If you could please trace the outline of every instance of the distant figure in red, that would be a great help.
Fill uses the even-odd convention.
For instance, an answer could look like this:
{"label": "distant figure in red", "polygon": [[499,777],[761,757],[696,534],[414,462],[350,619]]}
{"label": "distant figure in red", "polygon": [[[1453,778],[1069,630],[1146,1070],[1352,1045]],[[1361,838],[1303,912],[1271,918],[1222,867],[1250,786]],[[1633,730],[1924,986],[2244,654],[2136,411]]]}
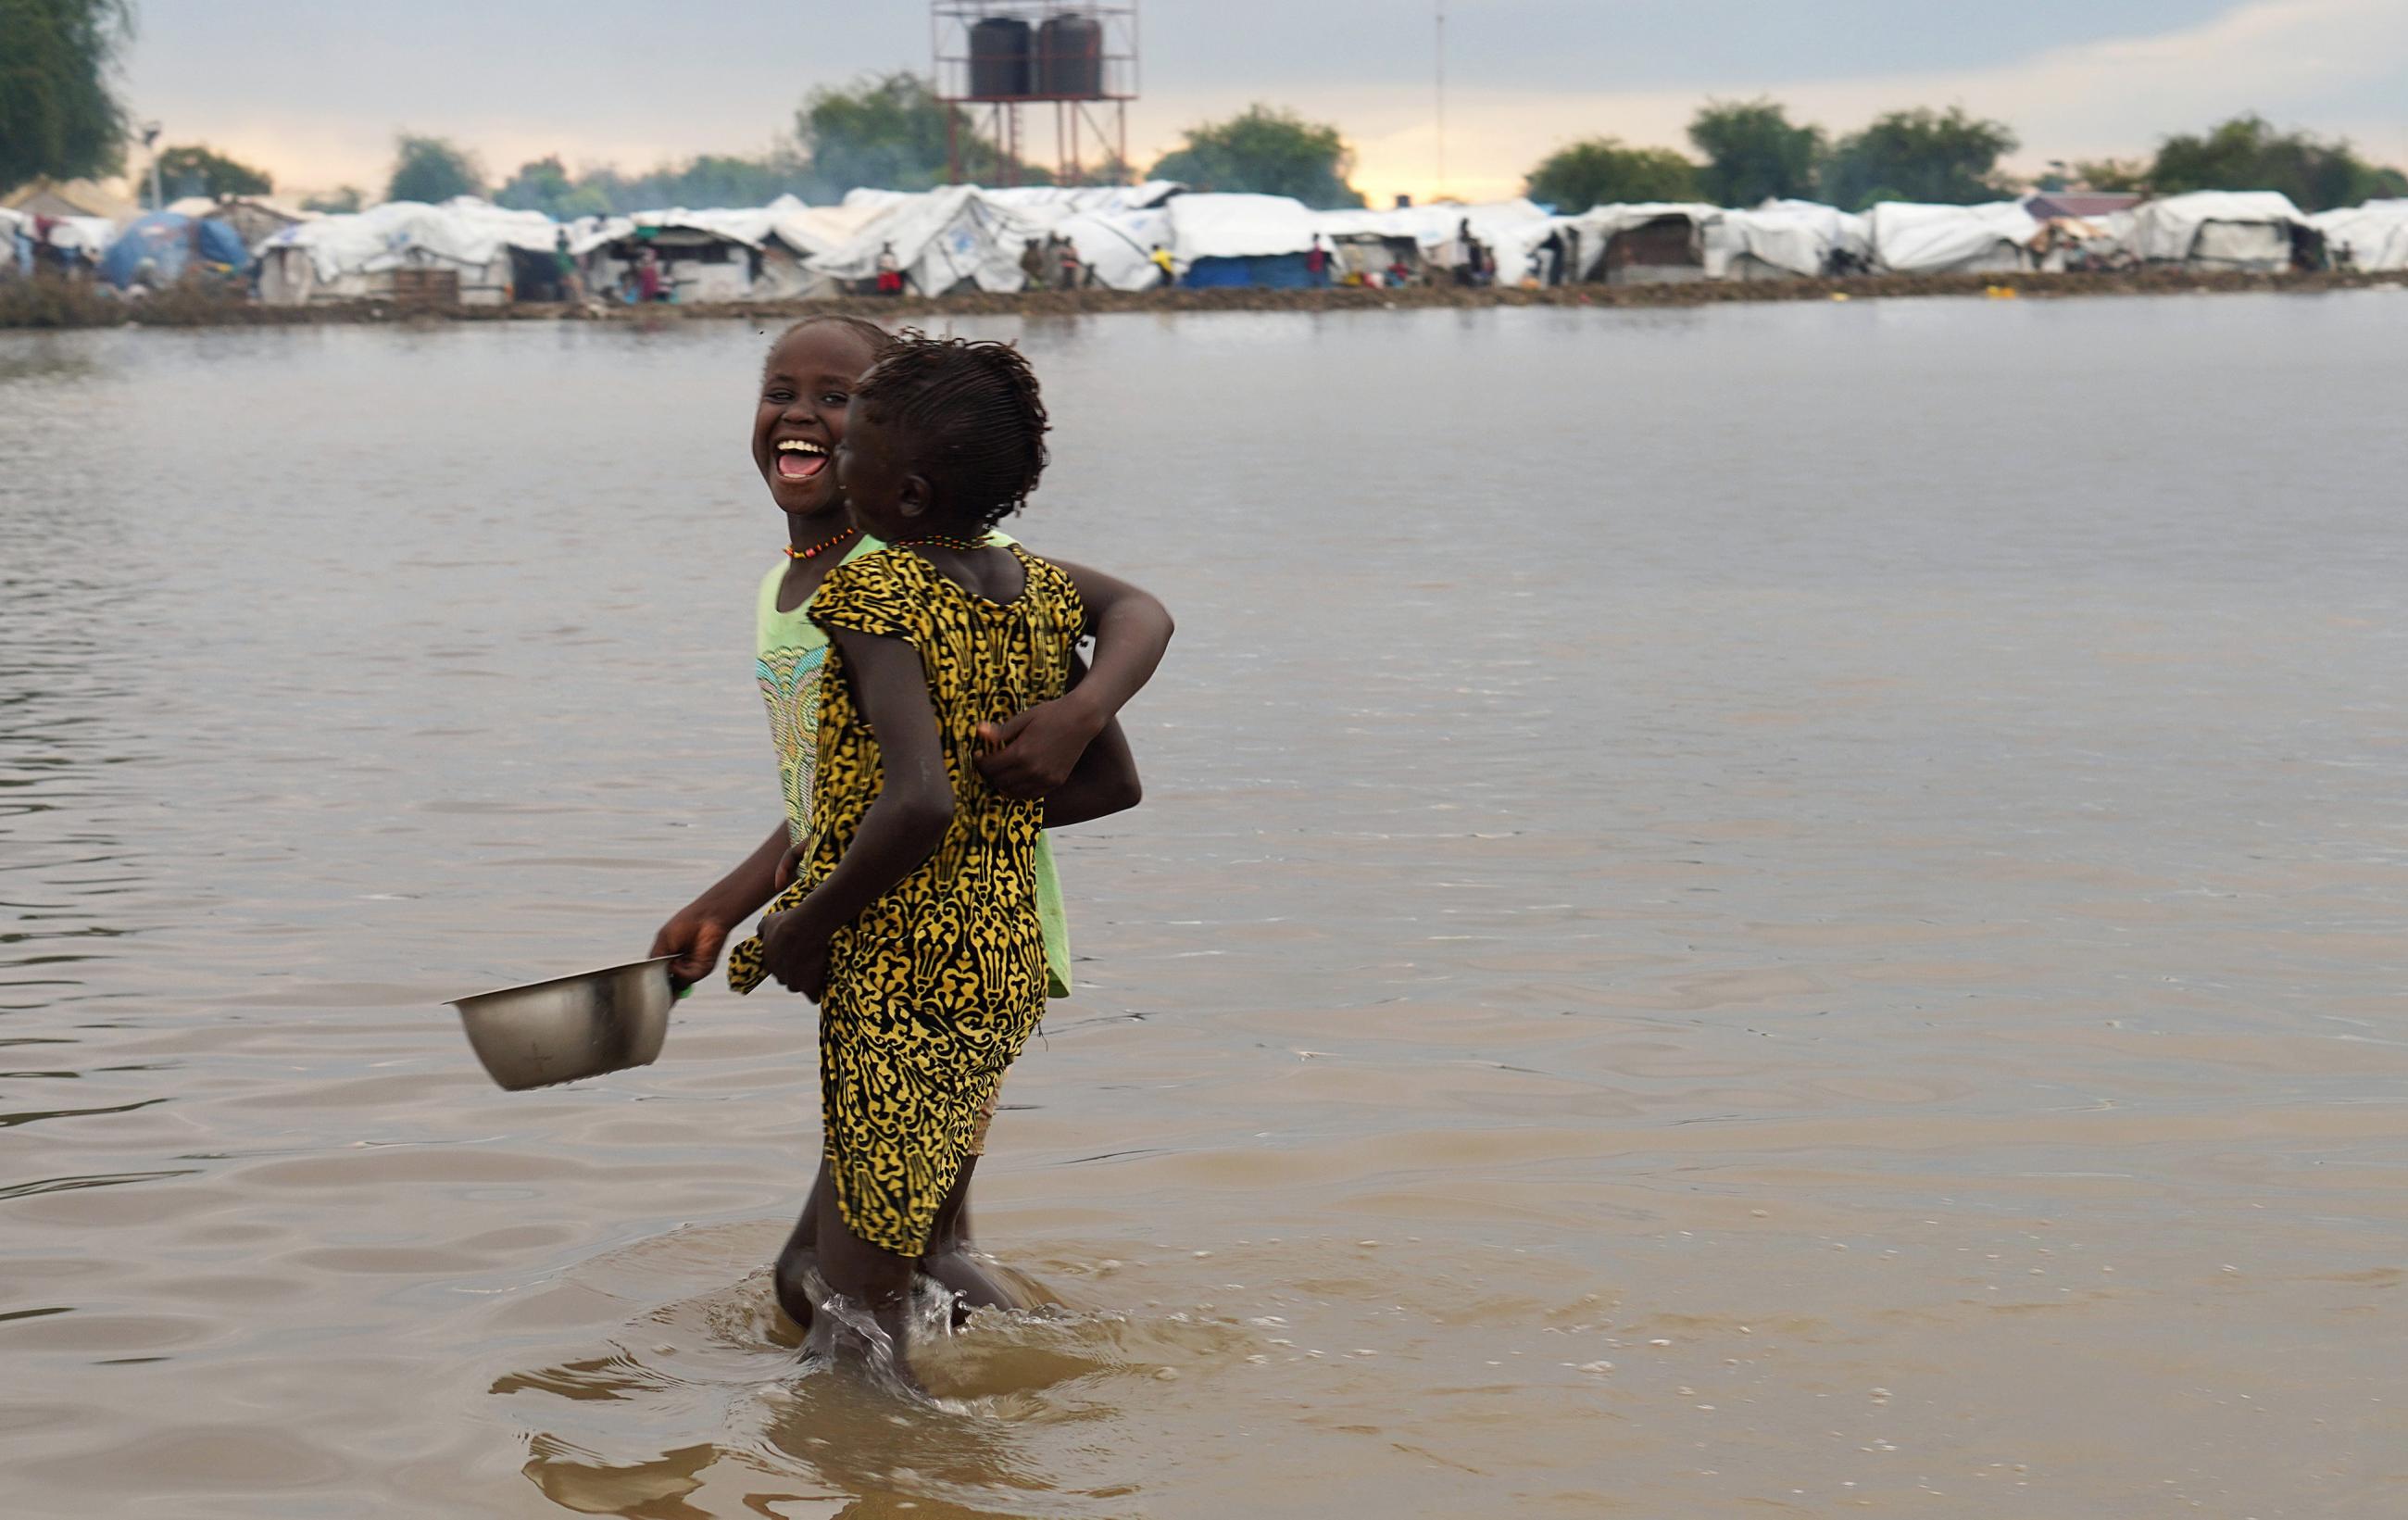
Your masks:
{"label": "distant figure in red", "polygon": [[1330,255],[1317,234],[1306,256],[1306,267],[1309,283],[1314,287],[1324,287],[1329,283]]}
{"label": "distant figure in red", "polygon": [[637,294],[639,303],[650,304],[666,299],[663,267],[654,249],[648,245],[642,249],[636,265]]}
{"label": "distant figure in red", "polygon": [[891,242],[882,244],[876,264],[876,291],[882,296],[898,297],[903,294],[905,281],[899,264]]}

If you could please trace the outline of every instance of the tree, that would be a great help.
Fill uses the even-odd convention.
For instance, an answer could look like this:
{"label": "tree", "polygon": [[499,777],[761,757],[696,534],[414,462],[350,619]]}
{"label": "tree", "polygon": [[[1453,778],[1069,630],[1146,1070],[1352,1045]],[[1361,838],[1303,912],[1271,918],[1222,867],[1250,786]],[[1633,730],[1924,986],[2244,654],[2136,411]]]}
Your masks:
{"label": "tree", "polygon": [[831,200],[856,187],[924,190],[944,182],[949,173],[948,121],[962,137],[966,161],[975,162],[968,115],[938,99],[928,80],[904,70],[844,88],[824,87],[813,90],[797,114],[796,134],[818,188]]}
{"label": "tree", "polygon": [[1688,138],[1708,162],[1696,175],[1702,198],[1725,207],[1750,207],[1770,198],[1804,198],[1813,194],[1817,166],[1826,148],[1820,128],[1788,122],[1784,107],[1768,98],[1748,102],[1710,101],[1696,115],[1688,129]]}
{"label": "tree", "polygon": [[1346,181],[1353,165],[1353,153],[1334,125],[1307,122],[1291,111],[1257,104],[1238,117],[1188,129],[1183,144],[1155,162],[1149,178],[1182,181],[1200,190],[1287,195],[1315,208],[1360,208],[1364,197]]}
{"label": "tree", "polygon": [[1525,192],[1530,199],[1555,207],[1560,213],[1574,214],[1600,205],[1651,201],[1693,201],[1699,195],[1698,165],[1670,149],[1628,147],[1612,138],[1599,137],[1576,142],[1555,151],[1529,173]]}
{"label": "tree", "polygon": [[570,176],[556,154],[524,164],[494,195],[494,204],[509,208],[538,210],[563,222],[589,215],[605,215],[618,208],[605,188],[588,179],[580,182]]}
{"label": "tree", "polygon": [[2103,159],[2079,162],[2074,165],[2074,173],[2080,183],[2094,192],[2138,194],[2147,191],[2149,165],[2135,160]]}
{"label": "tree", "polygon": [[2358,205],[2367,199],[2408,194],[2408,178],[2398,169],[2367,164],[2345,139],[2323,140],[2304,132],[2281,133],[2255,113],[2235,117],[2203,136],[2175,136],[2165,138],[2148,173],[2150,187],[2158,195],[2200,190],[2270,190],[2283,193],[2303,210],[2315,211]]}
{"label": "tree", "polygon": [[1928,108],[1897,111],[1878,119],[1864,130],[1840,141],[1823,168],[1822,190],[1834,204],[1858,210],[1884,199],[1969,205],[1999,198],[2006,192],[1995,177],[1998,160],[2016,148],[2019,140],[2004,122],[1970,117],[1960,106],[1942,114]]}
{"label": "tree", "polygon": [[187,145],[166,149],[158,155],[159,178],[164,192],[170,199],[198,195],[215,197],[267,194],[274,189],[271,174],[215,152],[205,145]]}
{"label": "tree", "polygon": [[396,162],[388,184],[386,198],[391,201],[415,201],[436,204],[461,195],[483,195],[482,173],[471,156],[448,139],[404,134],[396,139]]}
{"label": "tree", "polygon": [[331,193],[324,193],[308,197],[302,203],[303,209],[327,214],[357,213],[361,208],[365,198],[362,190],[352,186],[343,186]]}
{"label": "tree", "polygon": [[37,178],[66,179],[113,173],[122,165],[127,119],[109,80],[120,51],[132,36],[133,18],[128,0],[0,0],[0,194]]}

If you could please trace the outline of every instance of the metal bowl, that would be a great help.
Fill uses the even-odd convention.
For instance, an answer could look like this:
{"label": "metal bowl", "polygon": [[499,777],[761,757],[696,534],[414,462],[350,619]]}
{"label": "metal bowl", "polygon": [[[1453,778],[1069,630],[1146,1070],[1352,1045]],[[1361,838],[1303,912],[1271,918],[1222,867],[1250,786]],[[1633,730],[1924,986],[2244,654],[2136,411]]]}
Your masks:
{"label": "metal bowl", "polygon": [[658,1056],[666,1037],[668,1011],[676,997],[667,967],[672,957],[659,957],[452,1000],[475,1053],[489,1074],[504,1089],[517,1091],[562,1083],[649,1064]]}

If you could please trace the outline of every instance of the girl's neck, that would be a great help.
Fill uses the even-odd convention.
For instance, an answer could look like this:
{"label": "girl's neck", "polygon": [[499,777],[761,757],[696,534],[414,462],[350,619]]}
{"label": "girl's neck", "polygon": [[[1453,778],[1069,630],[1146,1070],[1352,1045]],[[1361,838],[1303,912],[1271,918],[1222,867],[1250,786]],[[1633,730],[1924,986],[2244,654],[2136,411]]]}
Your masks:
{"label": "girl's neck", "polygon": [[796,549],[808,549],[825,542],[832,538],[846,531],[850,524],[849,513],[839,505],[809,514],[788,514],[790,546]]}

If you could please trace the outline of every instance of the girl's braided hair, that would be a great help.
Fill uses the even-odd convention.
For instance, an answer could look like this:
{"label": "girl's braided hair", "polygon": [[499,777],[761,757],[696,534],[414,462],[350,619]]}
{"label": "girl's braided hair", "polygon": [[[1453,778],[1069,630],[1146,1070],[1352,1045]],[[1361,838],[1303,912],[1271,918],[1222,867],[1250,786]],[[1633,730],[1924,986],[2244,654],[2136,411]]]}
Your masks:
{"label": "girl's braided hair", "polygon": [[1016,347],[1001,342],[934,337],[909,328],[895,337],[854,393],[854,401],[878,423],[895,428],[913,468],[936,485],[942,508],[985,528],[1024,508],[1049,460],[1044,437],[1050,424],[1035,374]]}

